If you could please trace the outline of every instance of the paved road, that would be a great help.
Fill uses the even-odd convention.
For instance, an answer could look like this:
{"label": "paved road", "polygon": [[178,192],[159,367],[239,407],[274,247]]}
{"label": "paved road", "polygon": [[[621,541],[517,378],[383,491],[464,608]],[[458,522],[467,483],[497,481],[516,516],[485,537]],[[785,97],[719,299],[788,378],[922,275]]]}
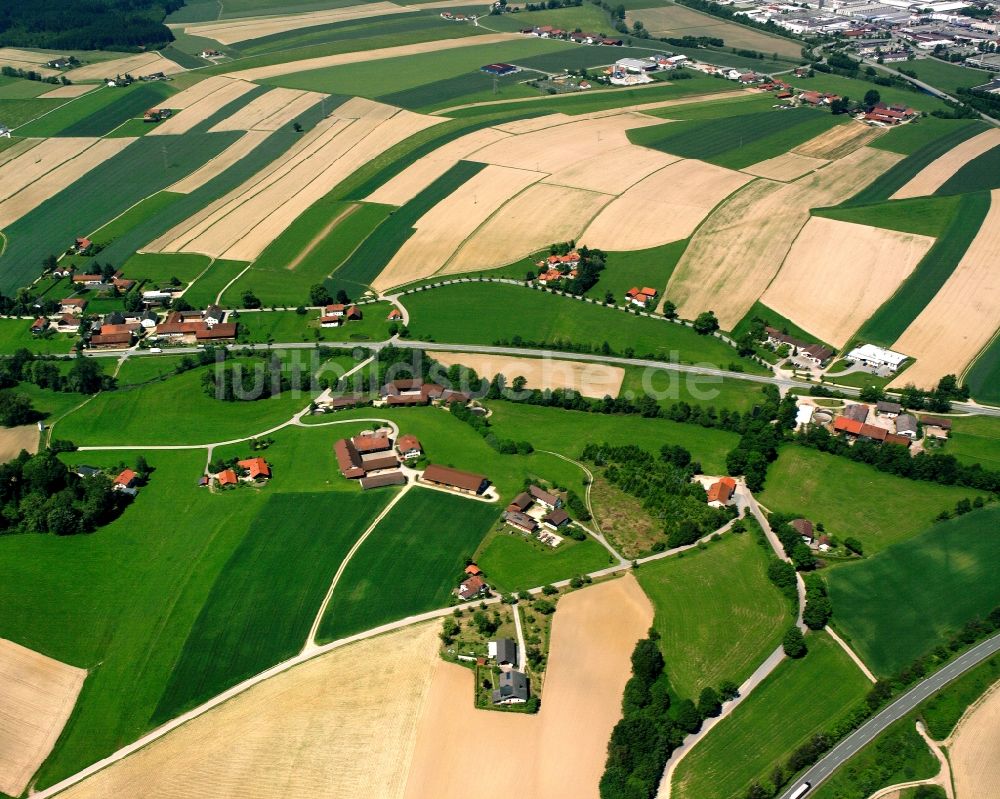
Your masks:
{"label": "paved road", "polygon": [[[567,360],[626,366],[636,366],[671,371],[709,378],[735,379],[764,384],[776,385],[784,393],[791,388],[810,389],[817,383],[770,375],[759,375],[727,370],[708,365],[693,365],[607,355],[566,352],[554,350],[450,343],[427,342],[396,338],[381,342],[323,342],[321,346],[336,349],[360,349],[379,350],[391,344],[398,347],[434,351],[461,352]],[[269,344],[229,345],[228,349],[234,351],[249,349],[261,351],[280,350],[317,349],[318,343],[287,342]],[[953,402],[953,410],[984,416],[1000,416],[1000,407],[983,406],[973,403]],[[132,352],[128,357],[155,357],[159,355],[173,355],[196,354],[203,351],[196,347],[167,348],[161,353],[138,350]],[[99,358],[121,358],[123,353],[115,351],[88,351],[84,352],[85,356]],[[861,393],[858,388],[830,386],[845,395],[855,397]],[[707,381],[699,387],[703,390],[710,388],[711,382]],[[67,355],[58,357],[75,357],[75,353]]]}
{"label": "paved road", "polygon": [[1000,633],[984,641],[955,659],[947,665],[918,684],[867,722],[860,728],[842,741],[781,795],[781,799],[789,799],[796,786],[808,781],[814,789],[829,777],[835,770],[894,722],[911,711],[927,698],[980,662],[1000,651]]}

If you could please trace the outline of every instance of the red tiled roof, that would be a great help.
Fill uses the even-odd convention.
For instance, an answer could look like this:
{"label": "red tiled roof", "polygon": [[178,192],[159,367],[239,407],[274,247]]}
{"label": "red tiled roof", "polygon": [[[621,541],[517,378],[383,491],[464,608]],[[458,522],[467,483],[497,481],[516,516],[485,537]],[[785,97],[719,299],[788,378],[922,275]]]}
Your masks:
{"label": "red tiled roof", "polygon": [[127,332],[96,335],[92,336],[90,342],[92,346],[113,345],[123,344],[127,345],[131,343],[131,333]]}
{"label": "red tiled roof", "polygon": [[220,486],[230,485],[234,485],[238,484],[238,478],[234,470],[230,469],[226,469],[218,474],[217,478]]}
{"label": "red tiled roof", "polygon": [[119,485],[127,487],[131,486],[137,478],[137,473],[130,469],[125,469],[114,479],[114,485]]}
{"label": "red tiled roof", "polygon": [[211,328],[203,327],[195,331],[197,340],[209,340],[230,339],[236,337],[237,327],[237,323],[225,323],[218,324]]}
{"label": "red tiled roof", "polygon": [[250,479],[255,479],[260,476],[270,478],[271,474],[269,466],[265,460],[259,457],[239,461],[237,465],[241,468],[248,470]]}
{"label": "red tiled roof", "polygon": [[74,307],[78,307],[82,308],[86,306],[88,300],[81,298],[68,298],[61,301],[61,305],[66,306]]}
{"label": "red tiled roof", "polygon": [[478,492],[483,483],[488,480],[485,476],[467,472],[444,466],[433,464],[427,467],[423,476],[423,480],[468,491]]}
{"label": "red tiled roof", "polygon": [[422,451],[422,447],[417,437],[411,434],[404,434],[397,439],[397,449],[401,452],[406,452],[414,450]]}
{"label": "red tiled roof", "polygon": [[465,569],[465,573],[471,576],[479,575],[482,573],[480,568],[475,564],[473,563],[468,565]]}
{"label": "red tiled roof", "polygon": [[351,442],[347,439],[339,439],[334,444],[334,450],[338,465],[342,475],[347,478],[359,478],[363,476],[365,472],[361,465],[361,458]]}
{"label": "red tiled roof", "polygon": [[714,501],[727,502],[732,498],[736,484],[732,477],[722,477],[720,480],[710,486],[707,495],[707,501],[712,502]]}
{"label": "red tiled roof", "polygon": [[91,282],[103,282],[103,277],[99,274],[74,274],[72,279],[74,283]]}
{"label": "red tiled roof", "polygon": [[844,432],[853,435],[859,435],[862,429],[863,423],[859,421],[842,416],[838,416],[834,422],[834,432]]}
{"label": "red tiled roof", "polygon": [[387,434],[378,434],[360,435],[351,439],[351,443],[360,454],[385,451],[391,448],[391,441]]}

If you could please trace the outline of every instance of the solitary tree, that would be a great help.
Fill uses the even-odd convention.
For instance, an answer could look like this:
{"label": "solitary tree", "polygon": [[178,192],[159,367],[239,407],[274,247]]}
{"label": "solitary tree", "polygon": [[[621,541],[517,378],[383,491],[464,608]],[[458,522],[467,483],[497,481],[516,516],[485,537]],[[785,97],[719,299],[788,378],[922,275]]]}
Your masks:
{"label": "solitary tree", "polygon": [[865,107],[870,109],[879,103],[881,99],[880,94],[877,90],[871,89],[865,93],[863,101]]}
{"label": "solitary tree", "polygon": [[782,643],[785,654],[791,658],[798,658],[802,657],[806,654],[807,650],[803,634],[797,626],[793,626],[788,630],[783,639]]}
{"label": "solitary tree", "polygon": [[326,287],[321,284],[314,284],[310,289],[309,293],[310,303],[313,306],[325,306],[331,302],[331,297]]}
{"label": "solitary tree", "polygon": [[698,315],[693,324],[693,328],[699,335],[709,335],[719,329],[719,323],[713,311],[705,311]]}

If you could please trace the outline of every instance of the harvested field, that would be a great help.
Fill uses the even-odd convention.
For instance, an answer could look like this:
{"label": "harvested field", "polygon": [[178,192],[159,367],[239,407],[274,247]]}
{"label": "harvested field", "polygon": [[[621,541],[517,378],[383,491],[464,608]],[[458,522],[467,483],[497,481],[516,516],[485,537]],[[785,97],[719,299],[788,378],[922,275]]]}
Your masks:
{"label": "harvested field", "polygon": [[97,87],[92,84],[72,84],[74,85],[61,86],[39,96],[40,99],[51,99],[74,98],[81,96],[93,90]]}
{"label": "harvested field", "polygon": [[507,134],[495,128],[483,128],[453,140],[416,161],[376,190],[365,199],[369,202],[400,206],[409,201],[443,175],[460,160],[474,152],[507,138]]}
{"label": "harvested field", "polygon": [[760,179],[745,187],[715,210],[695,234],[673,273],[665,295],[678,304],[678,311],[684,318],[694,318],[704,310],[714,310],[723,329],[731,330],[767,288],[804,225],[808,222],[810,207],[837,205],[852,196],[900,159],[900,155],[868,148],[862,148],[841,159],[794,182],[786,184]]}
{"label": "harvested field", "polygon": [[629,657],[636,641],[645,634],[653,619],[652,607],[633,576],[629,575],[572,593],[561,599],[554,619],[543,706],[536,716],[477,710],[472,706],[473,672],[443,661],[437,665],[425,710],[418,727],[417,742],[405,794],[408,799],[432,799],[458,795],[483,777],[483,765],[496,756],[496,741],[511,749],[518,767],[490,770],[490,797],[513,796],[530,799],[554,796],[596,797],[611,730],[620,717],[621,696],[630,673]]}
{"label": "harvested field", "polygon": [[890,197],[890,199],[903,199],[934,194],[944,183],[968,163],[984,153],[1000,145],[1000,129],[992,128],[962,142],[939,157],[926,166]]}
{"label": "harvested field", "polygon": [[[222,108],[257,87],[248,82],[236,80],[226,80],[214,90],[185,106],[177,106],[183,110],[165,121],[160,123],[147,135],[174,135],[188,132],[197,125],[210,117]],[[176,105],[173,97],[170,103],[171,108]],[[175,97],[180,97],[186,92],[182,92]]]}
{"label": "harvested field", "polygon": [[64,162],[21,190],[16,194],[0,201],[0,229],[13,223],[53,196],[89,173],[96,167],[119,152],[136,140],[135,138],[119,138],[95,139],[93,145],[74,158]]}
{"label": "harvested field", "polygon": [[402,793],[413,752],[418,720],[425,708],[433,668],[437,665],[438,623],[427,623],[343,647],[267,680],[62,794],[67,799],[102,799],[109,796],[142,796],[151,799],[192,799],[210,794],[217,799],[242,799],[250,793],[261,797],[316,796],[350,799],[362,796],[399,797]]}
{"label": "harvested field", "polygon": [[545,358],[512,357],[484,354],[433,352],[433,358],[446,366],[460,364],[473,369],[481,376],[491,378],[498,374],[506,376],[509,385],[517,376],[524,376],[527,388],[544,390],[571,389],[586,397],[601,398],[607,395],[618,397],[625,373],[623,368],[600,364]]}
{"label": "harvested field", "polygon": [[689,237],[715,206],[752,179],[747,175],[697,160],[685,159],[669,165],[639,182],[611,203],[594,219],[581,238],[587,245],[607,250],[642,250]]}
{"label": "harvested field", "polygon": [[484,169],[438,203],[414,224],[415,232],[396,253],[373,283],[373,287],[380,291],[391,286],[405,284],[434,274],[443,268],[466,239],[510,199],[546,175],[542,173],[491,165]]}
{"label": "harvested field", "polygon": [[789,152],[779,156],[761,161],[743,169],[742,171],[755,176],[783,182],[792,181],[826,165],[828,160],[804,156],[793,152]]}
{"label": "harvested field", "polygon": [[950,751],[950,761],[957,796],[981,799],[1000,799],[1000,718],[1000,691],[995,685],[992,690],[971,714],[964,719],[953,736]]}
{"label": "harvested field", "polygon": [[190,193],[201,187],[238,162],[271,135],[272,131],[251,130],[246,133],[221,153],[185,178],[169,187],[167,191],[186,194]]}
{"label": "harvested field", "polygon": [[36,425],[32,424],[0,429],[0,463],[5,463],[13,459],[24,449],[33,454],[37,451],[39,443],[39,431]]}
{"label": "harvested field", "polygon": [[130,73],[137,77],[158,72],[162,72],[169,75],[185,72],[184,68],[175,62],[165,57],[158,52],[149,52],[86,65],[66,72],[65,76],[75,83],[86,81],[96,81],[119,74]]}
{"label": "harvested field", "polygon": [[231,116],[211,128],[209,132],[249,130],[275,130],[308,108],[321,101],[324,95],[314,92],[305,92],[284,88],[275,88],[256,98]]}
{"label": "harvested field", "polygon": [[993,337],[1000,325],[1000,283],[997,279],[997,268],[1000,263],[1000,189],[992,190],[990,209],[978,233],[955,269],[939,291],[891,348],[915,358],[917,362],[888,385],[900,386],[912,383],[919,387],[932,387],[944,374],[961,374]]}
{"label": "harvested field", "polygon": [[553,241],[577,240],[590,221],[614,197],[610,195],[538,183],[528,188],[504,206],[471,236],[442,271],[450,274],[497,267],[516,261],[548,246]]}
{"label": "harvested field", "polygon": [[576,120],[563,124],[551,124],[544,128],[524,133],[504,142],[503,147],[488,147],[469,156],[470,160],[554,174],[571,167],[583,160],[605,155],[612,149],[629,145],[626,132],[632,128],[662,124],[662,120],[634,113],[617,113],[612,115]]}
{"label": "harvested field", "polygon": [[46,174],[60,165],[76,157],[95,144],[99,140],[89,137],[59,138],[47,139],[0,167],[0,201],[8,199]]}
{"label": "harvested field", "polygon": [[57,76],[60,72],[46,67],[43,65],[54,57],[40,53],[16,48],[2,47],[0,51],[0,66],[9,66],[16,69],[22,69],[28,71],[35,71],[43,77]]}
{"label": "harvested field", "polygon": [[418,10],[412,7],[404,7],[391,2],[375,2],[364,4],[307,13],[235,19],[183,25],[184,34],[213,39],[222,44],[227,45],[309,27],[327,25],[350,20]]}
{"label": "harvested field", "polygon": [[675,156],[655,150],[630,145],[626,145],[582,160],[546,178],[543,182],[575,188],[612,194],[621,194],[645,178],[679,159]]}
{"label": "harvested field", "polygon": [[834,160],[845,156],[868,144],[886,132],[884,128],[870,127],[862,123],[848,124],[838,125],[796,147],[792,152],[806,157]]}
{"label": "harvested field", "polygon": [[[909,275],[934,243],[934,238],[817,217],[812,217],[805,226],[792,246],[780,270],[761,298],[764,304],[822,340],[838,348],[843,346],[860,327],[896,290]],[[827,291],[824,287],[836,282],[837,291]]]}
{"label": "harvested field", "polygon": [[189,108],[230,83],[230,79],[224,77],[214,76],[200,81],[170,98],[170,108],[177,110]]}
{"label": "harvested field", "polygon": [[[554,113],[536,117],[532,117],[499,124],[495,128],[505,132],[518,135],[537,131],[574,121],[574,117],[563,113]],[[539,99],[537,98],[520,98],[514,102]]]}
{"label": "harvested field", "polygon": [[0,152],[0,167],[9,162],[41,143],[45,139],[37,138],[26,138],[18,141],[11,146],[1,151]]}
{"label": "harvested field", "polygon": [[4,639],[0,639],[0,718],[0,791],[11,796],[19,796],[26,788],[32,776],[51,751],[72,711],[87,674],[86,670],[73,667]]}
{"label": "harvested field", "polygon": [[232,260],[252,261],[302,213],[357,169],[395,144],[442,120],[405,111],[371,101],[356,98],[346,103],[301,138],[295,146],[244,183],[150,244],[145,250],[164,252],[196,252]]}
{"label": "harvested field", "polygon": [[339,54],[288,62],[227,73],[227,76],[240,78],[249,81],[257,81],[278,76],[321,69],[349,64],[381,60],[471,46],[477,46],[517,40],[523,38],[516,34],[497,33],[456,39],[449,39]]}

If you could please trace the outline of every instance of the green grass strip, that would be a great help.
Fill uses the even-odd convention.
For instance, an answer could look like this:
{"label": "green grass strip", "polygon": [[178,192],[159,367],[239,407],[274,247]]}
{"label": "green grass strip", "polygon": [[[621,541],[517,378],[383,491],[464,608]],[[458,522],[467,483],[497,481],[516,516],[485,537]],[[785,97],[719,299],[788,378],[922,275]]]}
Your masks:
{"label": "green grass strip", "polygon": [[[170,105],[166,101],[173,92],[169,84],[157,82],[140,85],[134,89],[127,90],[115,98],[110,104],[67,126],[57,133],[61,136],[104,136],[128,120],[142,116],[147,109],[161,105]],[[112,92],[121,90],[111,89]]]}
{"label": "green grass strip", "polygon": [[990,196],[985,193],[963,195],[952,219],[935,243],[910,275],[897,290],[859,330],[857,338],[885,346],[891,345],[935,296],[953,272],[979,230],[990,207]]}
{"label": "green grass strip", "polygon": [[987,191],[1000,187],[1000,146],[997,146],[977,157],[963,166],[942,185],[934,194],[940,195],[947,195],[979,191]]}
{"label": "green grass strip", "polygon": [[961,199],[955,196],[945,197],[919,197],[861,206],[843,206],[813,209],[812,215],[848,222],[916,234],[939,237],[947,231],[961,205]]}
{"label": "green grass strip", "polygon": [[965,381],[970,388],[974,399],[981,402],[1000,405],[1000,336],[996,336],[974,363],[965,377]]}

